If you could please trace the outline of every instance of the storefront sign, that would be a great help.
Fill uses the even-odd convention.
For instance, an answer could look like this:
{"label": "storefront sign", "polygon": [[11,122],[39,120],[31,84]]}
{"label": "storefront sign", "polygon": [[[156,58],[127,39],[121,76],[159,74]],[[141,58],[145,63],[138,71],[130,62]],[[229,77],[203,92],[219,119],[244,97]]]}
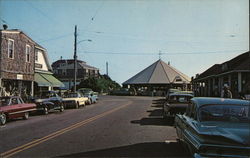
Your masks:
{"label": "storefront sign", "polygon": [[41,64],[35,63],[35,68],[42,68],[44,66]]}
{"label": "storefront sign", "polygon": [[23,80],[23,75],[21,74],[17,74],[17,80]]}

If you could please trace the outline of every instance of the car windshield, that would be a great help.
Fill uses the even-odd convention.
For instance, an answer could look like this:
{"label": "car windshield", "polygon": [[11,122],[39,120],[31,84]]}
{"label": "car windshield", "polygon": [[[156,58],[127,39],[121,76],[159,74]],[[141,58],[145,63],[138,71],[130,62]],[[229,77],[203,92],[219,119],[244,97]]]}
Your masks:
{"label": "car windshield", "polygon": [[77,98],[78,96],[78,94],[76,93],[71,93],[66,96],[68,98]]}
{"label": "car windshield", "polygon": [[5,97],[1,97],[0,100],[0,106],[5,106],[9,104],[10,100],[10,98]]}
{"label": "car windshield", "polygon": [[41,98],[49,98],[50,97],[50,93],[48,92],[42,92],[41,94]]}
{"label": "car windshield", "polygon": [[216,121],[233,122],[249,122],[250,120],[250,114],[249,110],[250,110],[249,106],[239,105],[206,105],[202,107],[201,107],[199,111],[200,120],[203,121]]}
{"label": "car windshield", "polygon": [[169,103],[189,103],[191,98],[190,96],[170,96]]}

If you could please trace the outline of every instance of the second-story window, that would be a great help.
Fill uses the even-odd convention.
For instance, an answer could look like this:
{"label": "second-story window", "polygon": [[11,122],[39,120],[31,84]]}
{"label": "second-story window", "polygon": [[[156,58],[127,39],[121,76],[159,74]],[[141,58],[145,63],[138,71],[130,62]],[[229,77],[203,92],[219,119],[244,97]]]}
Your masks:
{"label": "second-story window", "polygon": [[10,39],[8,41],[8,58],[14,59],[14,40]]}
{"label": "second-story window", "polygon": [[38,62],[38,51],[35,51],[35,61]]}
{"label": "second-story window", "polygon": [[26,62],[30,62],[30,53],[31,47],[28,45],[26,45]]}

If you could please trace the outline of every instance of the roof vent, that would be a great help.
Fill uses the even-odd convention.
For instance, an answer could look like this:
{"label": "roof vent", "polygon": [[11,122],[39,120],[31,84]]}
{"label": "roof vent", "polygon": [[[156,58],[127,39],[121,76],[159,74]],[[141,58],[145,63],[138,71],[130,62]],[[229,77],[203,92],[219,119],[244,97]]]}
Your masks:
{"label": "roof vent", "polygon": [[6,30],[7,30],[8,26],[5,24],[3,24],[3,29]]}

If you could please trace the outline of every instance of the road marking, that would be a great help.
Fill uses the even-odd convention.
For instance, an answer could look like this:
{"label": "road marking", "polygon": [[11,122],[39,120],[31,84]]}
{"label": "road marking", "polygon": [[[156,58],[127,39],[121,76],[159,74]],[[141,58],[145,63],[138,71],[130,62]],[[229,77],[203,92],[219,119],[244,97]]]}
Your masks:
{"label": "road marking", "polygon": [[20,152],[35,146],[44,142],[51,139],[63,134],[77,128],[87,124],[88,123],[89,123],[105,116],[121,109],[131,104],[132,102],[133,101],[129,101],[128,103],[121,106],[113,109],[111,110],[98,115],[82,121],[65,128],[52,133],[48,135],[38,139],[25,144],[12,149],[7,151],[0,154],[0,158],[1,157],[7,158]]}

